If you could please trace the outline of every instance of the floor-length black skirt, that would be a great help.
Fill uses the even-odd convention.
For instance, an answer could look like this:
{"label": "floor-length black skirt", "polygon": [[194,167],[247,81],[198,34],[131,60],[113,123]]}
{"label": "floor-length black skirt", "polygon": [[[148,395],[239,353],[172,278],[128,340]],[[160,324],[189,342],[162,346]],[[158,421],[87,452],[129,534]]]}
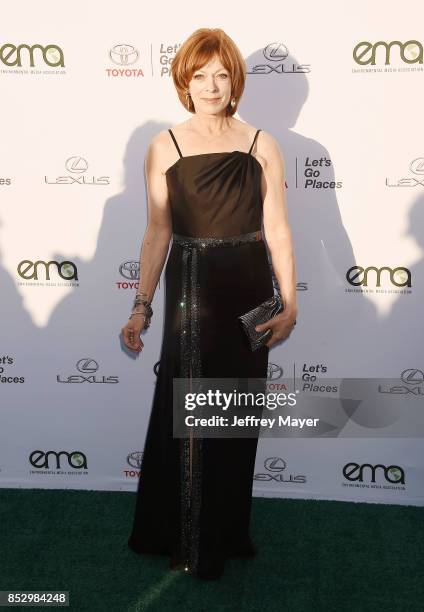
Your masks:
{"label": "floor-length black skirt", "polygon": [[212,240],[210,244],[191,246],[173,241],[165,270],[165,320],[159,368],[140,472],[132,532],[128,541],[130,548],[138,553],[156,553],[169,555],[172,567],[180,567],[199,577],[208,578],[218,577],[223,571],[225,559],[231,556],[253,556],[256,552],[249,533],[253,479],[258,437],[185,439],[173,437],[173,381],[175,377],[242,378],[266,379],[269,349],[265,345],[256,351],[251,350],[237,317],[273,295],[272,276],[265,243],[261,240],[219,245]]}

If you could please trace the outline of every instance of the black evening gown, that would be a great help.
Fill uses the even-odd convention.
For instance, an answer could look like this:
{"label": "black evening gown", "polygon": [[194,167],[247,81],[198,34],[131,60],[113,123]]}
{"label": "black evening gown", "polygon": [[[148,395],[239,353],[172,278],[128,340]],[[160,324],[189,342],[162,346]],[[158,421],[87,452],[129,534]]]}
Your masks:
{"label": "black evening gown", "polygon": [[154,553],[169,555],[172,569],[182,569],[200,578],[218,578],[223,572],[226,557],[254,556],[256,549],[249,534],[254,467],[258,438],[173,438],[173,377],[266,378],[269,348],[265,345],[253,353],[236,318],[273,295],[272,273],[262,233],[261,163],[251,154],[258,135],[258,129],[248,152],[237,151],[199,154],[183,157],[173,132],[169,130],[180,157],[166,172],[173,224],[173,240],[165,269],[165,318],[159,368],[140,472],[132,531],[127,544],[136,553]]}

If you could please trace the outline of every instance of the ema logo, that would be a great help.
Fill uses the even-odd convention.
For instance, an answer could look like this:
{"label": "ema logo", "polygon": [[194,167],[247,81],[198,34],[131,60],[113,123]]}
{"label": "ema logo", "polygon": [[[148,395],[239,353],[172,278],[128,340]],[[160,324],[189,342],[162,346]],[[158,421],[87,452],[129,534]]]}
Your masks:
{"label": "ema logo", "polygon": [[52,267],[58,275],[64,280],[78,280],[78,274],[76,265],[71,261],[56,262],[54,259],[47,262],[43,260],[38,260],[34,262],[30,260],[22,260],[17,267],[17,271],[20,277],[26,280],[39,280],[39,272],[41,267],[42,275],[44,279],[50,281],[50,271]]}
{"label": "ema logo", "polygon": [[9,67],[22,67],[22,60],[24,59],[26,65],[29,59],[29,67],[35,67],[34,61],[36,56],[39,64],[41,60],[45,64],[51,67],[65,67],[63,52],[59,46],[52,44],[44,46],[37,44],[32,45],[24,44],[17,46],[10,43],[6,43],[0,47],[0,62]]}
{"label": "ema logo", "polygon": [[423,63],[423,46],[419,41],[411,39],[404,43],[396,40],[389,43],[382,41],[374,43],[367,41],[361,41],[353,48],[353,58],[356,63],[360,65],[376,65],[376,57],[378,48],[383,48],[383,53],[384,65],[391,65],[392,47],[396,47],[396,57],[399,57],[405,64]]}
{"label": "ema logo", "polygon": [[383,476],[386,481],[393,484],[405,484],[405,475],[404,471],[400,466],[394,465],[386,466],[382,464],[378,464],[374,465],[365,463],[366,464],[360,464],[353,462],[345,464],[342,470],[343,476],[351,482],[356,481],[363,483],[364,479],[372,483],[376,483],[376,474],[378,473]]}
{"label": "ema logo", "polygon": [[[45,452],[41,450],[35,450],[30,454],[29,459],[31,465],[38,469],[55,469],[59,470],[62,469],[62,462],[61,457],[64,457],[69,467],[76,469],[87,469],[87,459],[84,453],[77,451],[68,452],[64,451],[57,452],[55,451],[51,451]],[[53,465],[51,465],[51,457],[53,460]]]}
{"label": "ema logo", "polygon": [[[383,266],[379,268],[375,266],[369,266],[366,268],[356,265],[348,269],[346,273],[346,278],[350,285],[357,286],[368,286],[368,276],[370,272],[375,272],[376,287],[381,287],[381,277],[384,270],[387,274],[384,276],[389,279],[392,285],[399,287],[411,286],[411,273],[409,269],[401,266],[394,268],[387,266]],[[374,280],[374,275],[371,276]]]}

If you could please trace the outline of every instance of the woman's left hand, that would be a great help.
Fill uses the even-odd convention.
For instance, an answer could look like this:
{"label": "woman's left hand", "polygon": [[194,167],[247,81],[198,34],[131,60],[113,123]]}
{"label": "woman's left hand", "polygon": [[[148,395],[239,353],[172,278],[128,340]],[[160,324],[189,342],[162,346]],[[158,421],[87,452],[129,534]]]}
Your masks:
{"label": "woman's left hand", "polygon": [[272,329],[272,335],[265,344],[270,348],[275,343],[288,337],[296,324],[297,311],[287,311],[285,310],[267,321],[255,327],[256,331],[265,331],[268,329]]}

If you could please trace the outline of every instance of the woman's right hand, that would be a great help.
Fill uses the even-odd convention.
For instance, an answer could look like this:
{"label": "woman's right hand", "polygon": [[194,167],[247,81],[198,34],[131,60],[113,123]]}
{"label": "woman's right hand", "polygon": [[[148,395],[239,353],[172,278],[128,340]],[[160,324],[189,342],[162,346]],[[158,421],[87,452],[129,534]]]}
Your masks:
{"label": "woman's right hand", "polygon": [[134,352],[139,353],[142,349],[144,345],[142,341],[140,336],[141,332],[144,327],[144,318],[141,314],[136,314],[130,319],[128,321],[121,331],[122,331],[125,346],[130,350]]}

